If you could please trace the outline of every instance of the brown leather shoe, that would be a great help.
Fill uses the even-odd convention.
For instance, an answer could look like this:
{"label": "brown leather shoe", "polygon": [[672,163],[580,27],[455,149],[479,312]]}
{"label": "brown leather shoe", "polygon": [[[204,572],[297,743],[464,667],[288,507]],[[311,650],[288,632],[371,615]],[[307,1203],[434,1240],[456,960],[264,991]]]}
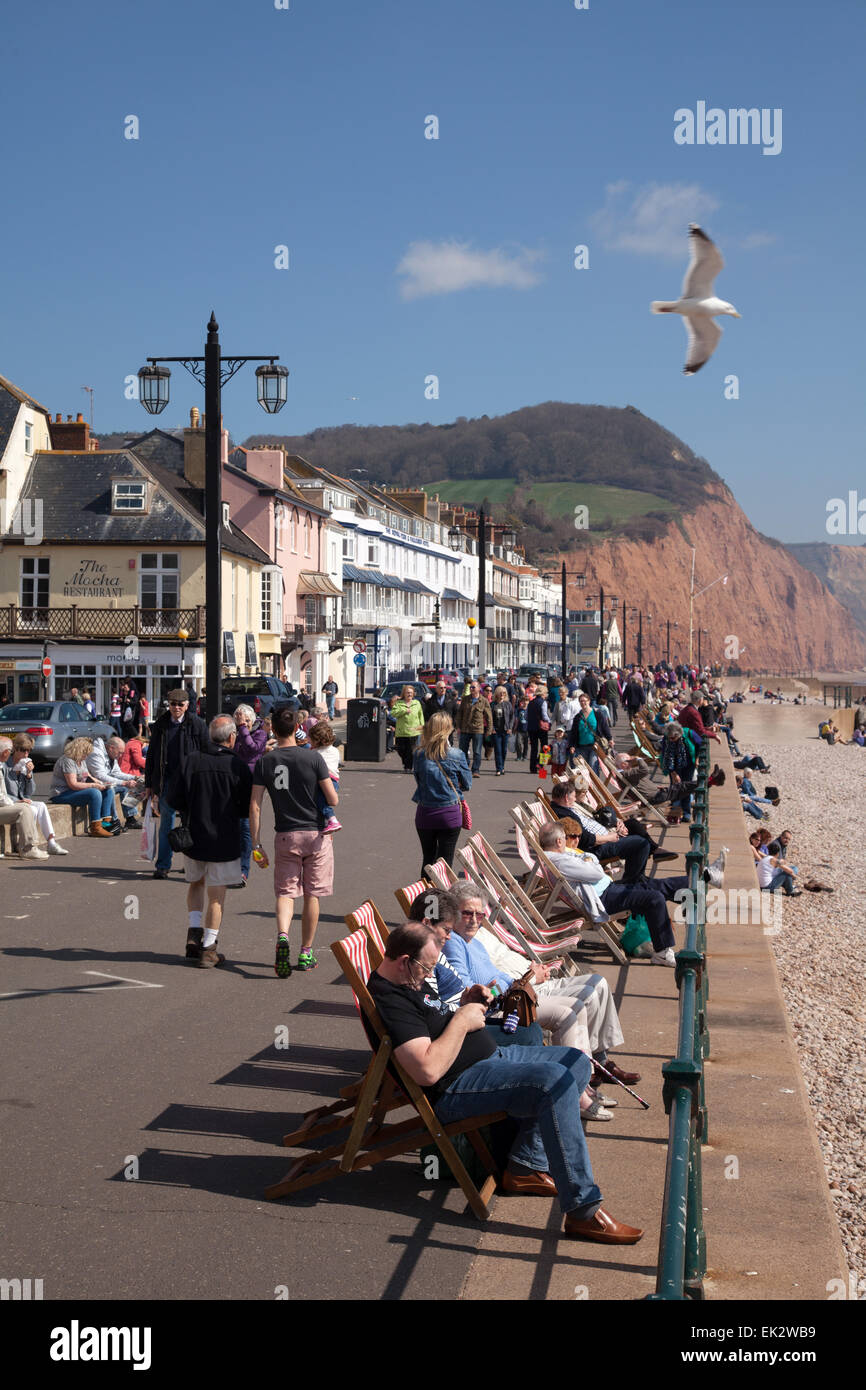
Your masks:
{"label": "brown leather shoe", "polygon": [[[637,1072],[630,1072],[620,1068],[613,1060],[609,1059],[605,1065],[608,1072],[616,1079],[627,1085],[636,1085],[641,1079],[641,1074]],[[603,1081],[603,1074],[600,1074]]]}
{"label": "brown leather shoe", "polygon": [[89,833],[91,837],[100,838],[111,838],[113,833],[105,829],[101,822],[95,822],[90,825]]}
{"label": "brown leather shoe", "polygon": [[569,1238],[580,1239],[607,1244],[636,1244],[644,1234],[642,1229],[632,1227],[618,1221],[600,1207],[593,1217],[588,1220],[580,1220],[567,1213],[564,1222],[564,1235]]}
{"label": "brown leather shoe", "polygon": [[501,1188],[503,1192],[518,1195],[527,1195],[556,1196],[556,1186],[550,1174],[545,1172],[516,1172],[506,1168],[502,1178]]}

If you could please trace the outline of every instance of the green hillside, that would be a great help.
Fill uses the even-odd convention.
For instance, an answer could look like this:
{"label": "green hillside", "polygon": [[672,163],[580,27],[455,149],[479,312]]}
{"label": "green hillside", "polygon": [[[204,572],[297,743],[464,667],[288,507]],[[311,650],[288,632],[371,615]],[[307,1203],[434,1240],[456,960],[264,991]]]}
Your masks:
{"label": "green hillside", "polygon": [[533,483],[519,488],[514,478],[445,479],[423,485],[428,495],[438,495],[442,501],[477,507],[484,499],[493,504],[507,505],[518,490],[524,502],[534,501],[540,509],[551,517],[572,517],[577,505],[587,506],[589,513],[589,529],[596,534],[609,528],[599,526],[600,522],[610,520],[614,525],[651,512],[675,513],[680,510],[677,505],[656,494],[591,483],[554,482],[550,483]]}

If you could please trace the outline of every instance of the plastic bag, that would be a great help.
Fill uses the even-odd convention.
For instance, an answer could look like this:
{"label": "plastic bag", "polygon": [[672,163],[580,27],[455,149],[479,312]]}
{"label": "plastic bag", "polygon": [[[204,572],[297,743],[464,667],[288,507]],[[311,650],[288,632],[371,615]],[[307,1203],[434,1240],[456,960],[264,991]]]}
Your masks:
{"label": "plastic bag", "polygon": [[620,939],[620,945],[627,955],[632,956],[636,954],[638,947],[643,943],[652,939],[651,937],[646,919],[643,915],[632,914],[628,918]]}
{"label": "plastic bag", "polygon": [[156,856],[158,836],[157,825],[157,818],[153,815],[152,801],[148,799],[141,834],[139,857],[146,860],[154,860]]}

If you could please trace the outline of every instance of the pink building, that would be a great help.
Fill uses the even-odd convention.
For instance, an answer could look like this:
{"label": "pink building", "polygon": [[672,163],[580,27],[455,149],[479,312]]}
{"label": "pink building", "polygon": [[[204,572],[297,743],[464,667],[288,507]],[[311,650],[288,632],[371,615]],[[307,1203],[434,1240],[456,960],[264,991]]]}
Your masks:
{"label": "pink building", "polygon": [[275,448],[247,449],[238,446],[229,453],[227,432],[223,431],[222,495],[232,521],[273,560],[273,570],[263,572],[263,582],[282,589],[271,598],[281,612],[283,677],[320,700],[323,683],[333,673],[343,694],[341,615],[342,581],[342,528],[286,474],[284,450]]}

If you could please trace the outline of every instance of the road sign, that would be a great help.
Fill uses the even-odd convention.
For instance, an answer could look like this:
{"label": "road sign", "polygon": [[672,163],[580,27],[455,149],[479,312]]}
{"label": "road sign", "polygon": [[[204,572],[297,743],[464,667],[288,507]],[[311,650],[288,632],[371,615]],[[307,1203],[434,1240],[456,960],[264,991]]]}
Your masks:
{"label": "road sign", "polygon": [[365,654],[359,652],[353,657],[353,662],[356,667],[363,667],[366,665],[367,659]]}
{"label": "road sign", "polygon": [[49,679],[52,673],[53,667],[52,659],[46,655],[42,662],[41,668],[43,677],[47,680]]}
{"label": "road sign", "polygon": [[359,638],[353,644],[354,651],[359,654],[365,653],[367,649],[367,645],[364,640]]}

